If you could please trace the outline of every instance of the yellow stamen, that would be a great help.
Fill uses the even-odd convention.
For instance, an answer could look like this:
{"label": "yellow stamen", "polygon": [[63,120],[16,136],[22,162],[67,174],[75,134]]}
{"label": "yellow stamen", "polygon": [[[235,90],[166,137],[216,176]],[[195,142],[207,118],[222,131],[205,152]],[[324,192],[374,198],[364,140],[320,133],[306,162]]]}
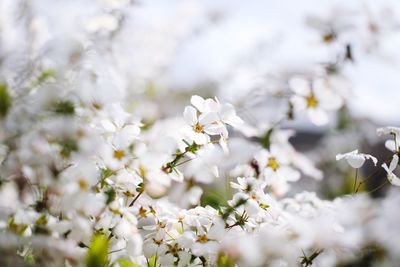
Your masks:
{"label": "yellow stamen", "polygon": [[82,177],[81,180],[80,178],[78,182],[80,189],[81,189],[85,191],[88,189],[88,184]]}
{"label": "yellow stamen", "polygon": [[268,157],[267,167],[271,168],[274,171],[276,171],[279,167],[280,166],[275,157],[270,157],[269,159]]}
{"label": "yellow stamen", "polygon": [[312,94],[306,97],[307,107],[310,108],[314,108],[318,105],[318,101],[314,95]]}
{"label": "yellow stamen", "polygon": [[147,211],[144,207],[140,207],[139,210],[139,216],[145,218],[146,216]]}
{"label": "yellow stamen", "polygon": [[197,123],[193,126],[193,130],[197,133],[202,133],[204,131],[203,126],[198,123]]}
{"label": "yellow stamen", "polygon": [[206,235],[201,235],[197,237],[197,242],[202,243],[204,243],[208,242],[209,239],[208,238]]}
{"label": "yellow stamen", "polygon": [[116,159],[120,160],[125,156],[125,152],[122,150],[115,150],[114,153],[114,158],[116,158]]}

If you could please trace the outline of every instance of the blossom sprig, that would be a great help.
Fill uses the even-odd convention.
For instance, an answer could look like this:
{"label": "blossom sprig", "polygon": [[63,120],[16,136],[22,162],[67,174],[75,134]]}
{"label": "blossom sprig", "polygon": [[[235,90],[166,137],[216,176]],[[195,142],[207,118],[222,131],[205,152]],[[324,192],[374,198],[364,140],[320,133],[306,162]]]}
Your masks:
{"label": "blossom sprig", "polygon": [[[181,130],[183,134],[184,138],[182,141],[185,145],[183,149],[178,151],[174,154],[174,158],[163,166],[163,170],[167,173],[178,172],[177,167],[193,159],[201,148],[207,145],[211,145],[214,143],[219,142],[224,149],[227,150],[226,143],[228,136],[228,131],[226,127],[228,124],[235,127],[244,122],[236,114],[235,110],[231,104],[222,104],[216,99],[204,99],[201,97],[196,95],[191,97],[191,102],[192,106],[186,106],[183,115],[186,121],[187,125],[183,126]],[[214,137],[219,138],[217,141],[212,140]]]}
{"label": "blossom sprig", "polygon": [[187,106],[184,111],[184,117],[188,125],[187,125],[182,128],[182,132],[189,142],[193,141],[200,145],[204,145],[211,142],[211,137],[219,137],[219,140],[223,142],[228,138],[228,131],[226,126],[229,125],[236,127],[244,122],[236,114],[235,110],[231,104],[222,104],[216,99],[203,99],[202,97],[194,95],[191,99],[192,106]]}
{"label": "blossom sprig", "polygon": [[[350,62],[365,63],[364,53],[388,47],[385,36],[399,29],[389,16],[378,23],[363,12],[343,12],[340,21],[334,16],[317,20],[318,29],[323,32],[323,49],[336,55],[330,63],[301,68],[304,76],[288,79],[296,69],[279,64],[278,73],[268,67],[268,83],[245,89],[249,99],[240,99],[245,117],[253,121],[256,129],[244,139],[239,136],[230,145],[231,154],[215,153],[220,147],[227,153],[230,127],[246,130],[233,105],[220,102],[217,98],[204,98],[194,95],[183,113],[184,127],[180,118],[165,116],[173,104],[166,99],[158,103],[166,90],[157,90],[158,83],[170,79],[158,79],[159,70],[170,66],[171,53],[190,31],[190,27],[180,27],[188,17],[184,13],[193,11],[192,5],[168,9],[183,12],[179,27],[168,27],[172,34],[165,31],[165,24],[171,16],[163,16],[161,25],[154,23],[142,32],[152,31],[148,38],[130,38],[132,27],[147,23],[132,23],[131,15],[138,15],[135,5],[128,6],[131,1],[95,1],[90,17],[77,11],[78,20],[68,20],[68,27],[54,27],[64,21],[55,16],[50,16],[33,2],[28,5],[19,5],[18,1],[4,0],[0,5],[5,11],[1,17],[0,62],[0,266],[15,265],[76,266],[180,266],[272,266],[351,265],[361,250],[371,245],[379,248],[378,262],[384,256],[383,264],[397,266],[400,253],[398,242],[400,237],[398,212],[394,212],[400,205],[400,196],[394,187],[384,199],[371,199],[366,195],[356,194],[350,198],[340,196],[331,201],[318,198],[316,192],[306,192],[285,196],[302,174],[321,179],[322,174],[311,160],[294,148],[289,140],[295,131],[278,129],[299,113],[305,112],[315,125],[326,125],[331,117],[346,101],[347,75],[353,80]],[[392,136],[385,144],[392,154],[379,171],[386,170],[387,182],[399,187],[398,166],[400,128],[386,127],[377,131]],[[253,104],[260,103],[260,94],[276,87],[283,88],[282,94],[264,95],[269,109],[266,113],[278,121],[272,124]],[[377,161],[373,156],[354,151],[340,156],[358,170],[366,160]],[[289,115],[280,114],[270,100],[285,95],[290,88]],[[202,198],[201,183],[221,189],[225,181],[227,186],[217,199]],[[59,2],[52,11],[72,10],[80,5]],[[221,179],[213,184],[218,170],[225,177],[231,173],[232,182]],[[254,78],[240,63],[238,74]],[[127,57],[127,51],[139,51],[140,58]],[[167,38],[166,49],[159,45],[160,38]],[[225,96],[227,91],[221,85],[217,94]],[[232,82],[224,78],[216,82],[222,85]],[[266,122],[268,129],[260,127],[260,121]],[[171,94],[181,94],[180,90],[170,90]],[[151,87],[141,83],[150,79]],[[145,49],[156,47],[157,53]]]}
{"label": "blossom sprig", "polygon": [[185,150],[182,152],[178,150],[175,154],[175,158],[171,161],[167,163],[163,166],[163,170],[167,173],[177,172],[179,170],[175,169],[182,164],[192,159],[190,158],[185,161],[182,161],[186,156],[189,153],[196,155],[196,154],[201,147],[201,145],[199,145],[194,142],[190,145],[186,140],[182,140],[186,145]]}

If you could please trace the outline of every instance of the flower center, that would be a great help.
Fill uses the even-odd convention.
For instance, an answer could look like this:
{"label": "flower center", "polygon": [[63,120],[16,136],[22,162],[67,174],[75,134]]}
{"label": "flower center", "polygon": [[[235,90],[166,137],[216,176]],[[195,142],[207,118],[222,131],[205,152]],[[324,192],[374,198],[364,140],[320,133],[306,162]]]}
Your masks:
{"label": "flower center", "polygon": [[314,108],[318,105],[318,101],[314,95],[312,94],[306,97],[307,107],[310,108]]}
{"label": "flower center", "polygon": [[193,130],[197,133],[202,133],[204,129],[203,130],[203,126],[198,123],[197,123],[193,126]]}
{"label": "flower center", "polygon": [[161,245],[163,240],[162,239],[160,240],[153,239],[154,243],[159,246]]}
{"label": "flower center", "polygon": [[85,191],[87,190],[89,186],[87,182],[82,177],[78,182],[80,189]]}
{"label": "flower center", "polygon": [[125,156],[125,152],[122,150],[115,150],[114,153],[114,158],[116,158],[116,159],[120,160]]}
{"label": "flower center", "polygon": [[175,254],[179,251],[178,246],[176,243],[175,245],[170,247],[169,251],[171,254]]}
{"label": "flower center", "polygon": [[270,157],[269,159],[268,157],[267,167],[271,168],[274,171],[276,171],[279,167],[280,166],[275,157]]}
{"label": "flower center", "polygon": [[146,216],[147,211],[146,210],[145,208],[141,206],[139,209],[139,216],[145,218]]}
{"label": "flower center", "polygon": [[201,243],[205,243],[208,242],[209,239],[208,238],[206,235],[200,235],[199,237],[198,235],[197,242]]}

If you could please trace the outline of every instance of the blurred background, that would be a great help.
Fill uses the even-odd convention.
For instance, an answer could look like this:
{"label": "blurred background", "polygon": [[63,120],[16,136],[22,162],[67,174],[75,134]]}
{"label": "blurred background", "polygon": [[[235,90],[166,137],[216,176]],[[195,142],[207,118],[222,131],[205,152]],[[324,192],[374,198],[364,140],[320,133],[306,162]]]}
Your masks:
{"label": "blurred background", "polygon": [[[2,0],[0,4],[0,55],[1,77],[15,84],[24,82],[22,73],[28,76],[35,72],[35,58],[41,58],[40,67],[43,72],[86,64],[81,55],[89,57],[94,51],[114,68],[109,73],[130,98],[130,108],[148,124],[171,115],[179,115],[192,94],[197,94],[206,97],[217,97],[236,106],[239,114],[249,126],[258,128],[262,125],[272,125],[280,120],[280,114],[288,113],[288,79],[294,75],[313,77],[332,75],[340,85],[338,89],[348,102],[336,113],[332,113],[330,124],[320,127],[313,125],[304,115],[282,124],[282,128],[295,128],[298,134],[290,140],[295,147],[317,161],[327,177],[337,175],[337,167],[348,176],[355,175],[344,165],[331,165],[335,155],[358,148],[364,152],[373,154],[383,160],[388,155],[381,140],[375,135],[375,128],[382,125],[400,125],[400,119],[398,115],[400,94],[399,84],[400,62],[400,2],[395,0],[366,1],[326,0],[283,1],[189,0],[152,1],[112,0],[38,0],[34,1]],[[316,187],[313,180],[306,180],[299,190]],[[337,179],[331,177],[323,183],[338,183]],[[340,192],[324,192],[328,196],[335,196]],[[363,173],[370,173],[367,165]]]}

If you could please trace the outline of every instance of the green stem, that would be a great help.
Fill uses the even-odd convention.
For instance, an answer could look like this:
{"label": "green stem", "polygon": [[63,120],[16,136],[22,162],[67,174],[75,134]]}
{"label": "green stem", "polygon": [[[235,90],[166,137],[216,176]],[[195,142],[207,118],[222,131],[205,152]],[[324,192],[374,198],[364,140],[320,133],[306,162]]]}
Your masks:
{"label": "green stem", "polygon": [[353,188],[353,192],[356,193],[356,186],[358,178],[358,169],[357,167],[355,174],[355,176]]}

